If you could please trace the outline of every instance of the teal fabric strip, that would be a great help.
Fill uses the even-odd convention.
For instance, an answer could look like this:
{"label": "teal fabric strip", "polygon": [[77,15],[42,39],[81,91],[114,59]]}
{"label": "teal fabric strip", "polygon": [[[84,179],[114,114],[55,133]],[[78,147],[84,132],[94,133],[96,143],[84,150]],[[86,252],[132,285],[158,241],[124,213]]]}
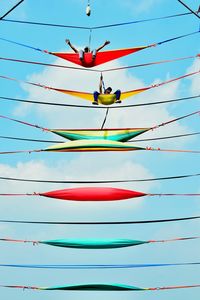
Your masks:
{"label": "teal fabric strip", "polygon": [[134,240],[125,239],[111,240],[74,240],[64,239],[60,239],[58,240],[51,240],[41,241],[40,243],[49,245],[53,246],[64,247],[72,248],[91,249],[103,249],[118,248],[134,246],[143,244],[148,243],[150,243],[148,241]]}

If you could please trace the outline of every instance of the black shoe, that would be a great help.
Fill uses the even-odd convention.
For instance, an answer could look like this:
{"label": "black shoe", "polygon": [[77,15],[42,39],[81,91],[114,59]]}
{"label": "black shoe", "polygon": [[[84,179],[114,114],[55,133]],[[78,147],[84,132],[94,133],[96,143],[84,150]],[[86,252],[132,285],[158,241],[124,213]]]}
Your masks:
{"label": "black shoe", "polygon": [[99,105],[97,101],[93,101],[92,104],[95,105]]}
{"label": "black shoe", "polygon": [[116,100],[115,103],[119,104],[119,103],[123,102],[120,100]]}

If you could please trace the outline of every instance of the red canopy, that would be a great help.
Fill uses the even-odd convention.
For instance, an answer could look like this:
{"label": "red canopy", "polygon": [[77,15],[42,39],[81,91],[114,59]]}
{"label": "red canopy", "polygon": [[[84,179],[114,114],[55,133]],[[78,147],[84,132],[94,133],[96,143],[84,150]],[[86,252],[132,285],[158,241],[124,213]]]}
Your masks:
{"label": "red canopy", "polygon": [[84,53],[84,60],[82,61],[80,60],[79,55],[78,53],[68,53],[52,52],[48,52],[51,54],[71,62],[84,67],[89,68],[108,62],[133,53],[144,49],[150,46],[142,46],[140,47],[136,47],[123,49],[111,50],[99,52],[97,52],[96,57],[94,60],[92,57],[92,53],[90,52],[88,53]]}
{"label": "red canopy", "polygon": [[146,194],[142,192],[135,191],[124,189],[105,187],[81,187],[79,188],[74,188],[58,190],[48,192],[40,193],[39,194],[46,197],[55,198],[64,200],[85,201],[110,201],[127,199],[132,198],[145,196]]}

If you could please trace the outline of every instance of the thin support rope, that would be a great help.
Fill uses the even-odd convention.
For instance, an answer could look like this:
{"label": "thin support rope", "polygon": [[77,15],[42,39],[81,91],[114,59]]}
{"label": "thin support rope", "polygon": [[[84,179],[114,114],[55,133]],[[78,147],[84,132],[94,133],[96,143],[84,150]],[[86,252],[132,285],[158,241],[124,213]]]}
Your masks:
{"label": "thin support rope", "polygon": [[22,0],[20,1],[7,12],[1,17],[0,16],[0,20],[4,20],[2,19],[10,13],[21,4],[24,0]]}
{"label": "thin support rope", "polygon": [[103,129],[107,119],[109,111],[109,108],[107,108],[104,120],[103,121],[101,128],[101,131]]}
{"label": "thin support rope", "polygon": [[178,17],[187,16],[193,14],[190,12],[186,12],[188,13],[184,13],[159,17],[148,19],[138,20],[127,22],[120,23],[116,24],[111,24],[103,25],[92,27],[88,27],[69,25],[59,24],[47,23],[30,21],[26,21],[11,19],[2,19],[2,21],[10,22],[15,23],[31,25],[46,26],[66,28],[80,29],[89,30],[90,28],[95,30],[98,29],[113,27],[135,24],[146,22],[156,21],[164,19],[168,19]]}
{"label": "thin support rope", "polygon": [[177,1],[180,3],[193,14],[200,19],[200,16],[197,14],[199,13],[197,13],[193,10],[187,5],[182,1],[180,0]]}
{"label": "thin support rope", "polygon": [[[25,103],[33,103],[42,105],[57,106],[68,107],[96,109],[108,109],[104,106],[99,106],[83,105],[69,104],[54,102],[47,102],[32,100],[23,99],[8,97],[0,96],[0,100],[11,101],[13,101]],[[110,109],[118,109],[130,107],[136,107],[153,105],[157,105],[165,103],[175,102],[182,101],[197,99],[200,97],[200,95],[193,95],[195,96],[191,96],[180,98],[166,100],[153,102],[151,101],[147,103],[132,104],[128,105],[112,106],[108,108]]]}
{"label": "thin support rope", "polygon": [[17,63],[33,64],[37,65],[41,65],[51,67],[61,68],[68,69],[72,69],[81,71],[101,73],[103,72],[118,71],[126,69],[130,69],[134,68],[151,66],[154,65],[167,63],[176,62],[183,60],[191,59],[200,58],[200,54],[197,54],[197,55],[185,57],[171,59],[158,61],[153,61],[145,63],[132,65],[130,66],[124,66],[116,68],[105,69],[99,70],[101,69],[95,69],[75,67],[57,64],[53,64],[35,61],[24,60],[11,58],[0,57],[0,60],[9,61]]}
{"label": "thin support rope", "polygon": [[193,216],[191,217],[174,218],[168,219],[155,219],[147,220],[127,221],[99,221],[91,222],[80,222],[58,221],[35,221],[15,220],[0,220],[0,223],[6,223],[31,224],[50,225],[118,225],[137,224],[135,225],[142,224],[158,223],[171,222],[184,221],[191,220],[200,219],[200,216]]}
{"label": "thin support rope", "polygon": [[88,44],[89,48],[91,48],[92,34],[92,29],[90,27],[89,40]]}

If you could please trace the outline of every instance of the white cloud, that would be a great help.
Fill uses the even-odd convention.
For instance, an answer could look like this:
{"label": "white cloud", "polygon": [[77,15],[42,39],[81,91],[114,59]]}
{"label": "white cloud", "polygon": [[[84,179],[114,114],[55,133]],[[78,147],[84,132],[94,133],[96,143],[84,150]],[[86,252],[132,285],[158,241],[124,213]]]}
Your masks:
{"label": "white cloud", "polygon": [[[200,76],[198,75],[191,77],[191,94],[194,95],[199,95],[200,93]],[[193,72],[200,71],[200,58],[197,58],[192,65],[192,66],[188,68],[188,72]]]}
{"label": "white cloud", "polygon": [[[101,158],[96,155],[91,155],[83,154],[69,161],[63,160],[58,160],[53,166],[49,166],[47,162],[36,160],[31,160],[25,163],[19,161],[16,166],[11,166],[3,164],[0,165],[0,174],[5,177],[25,178],[30,179],[61,180],[99,180],[148,178],[154,176],[146,168],[132,160],[130,155],[123,155],[116,154],[115,157],[110,153]],[[51,220],[82,220],[101,220],[112,219],[114,214],[114,219],[126,218],[130,211],[141,211],[144,198],[132,199],[123,201],[94,203],[88,202],[84,202],[64,201],[37,196],[11,197],[1,197],[1,214],[5,218],[11,219],[40,220],[44,219]],[[35,183],[12,181],[4,181],[0,193],[24,193],[43,192],[65,188],[82,186],[82,185]],[[156,187],[157,183],[147,182],[146,184],[142,183],[106,184],[102,184],[102,186],[118,187],[147,192]],[[71,232],[69,236],[73,237],[74,230],[76,233],[76,228]],[[90,231],[85,230],[86,236]],[[40,236],[45,237],[45,232]],[[87,186],[92,186],[88,182]]]}
{"label": "white cloud", "polygon": [[[23,175],[28,178],[37,178],[40,176],[43,178],[66,179],[105,179],[138,178],[153,177],[153,173],[137,162],[137,154],[129,153],[88,153],[72,155],[64,154],[57,156],[55,161],[50,165],[48,160],[42,161],[31,161],[27,166],[18,164],[16,169],[8,171],[15,174],[15,178]],[[40,124],[41,126],[53,128],[59,127],[64,128],[84,128],[101,127],[105,112],[101,110],[72,109],[70,108],[56,108],[49,106],[25,105],[20,105],[15,112],[18,115],[22,114],[33,115],[33,113],[43,120],[44,124]],[[170,112],[168,105],[158,105],[138,108],[118,109],[110,111],[106,125],[106,127],[138,127],[153,126],[176,117]],[[55,87],[84,91],[92,91],[98,87],[99,74],[91,72],[68,70],[49,68],[45,68],[43,72],[30,75],[28,80]],[[109,209],[113,208],[113,203],[104,203],[99,206],[98,204],[76,203],[68,202],[68,206],[63,201],[47,200],[49,204],[48,211],[58,211],[62,208],[62,214],[65,213],[69,217],[74,214],[78,214],[87,216],[90,212],[93,217],[103,215],[105,218],[110,216]],[[148,84],[139,79],[135,76],[125,71],[121,71],[119,76],[118,72],[107,73],[104,77],[106,85],[112,86],[114,90],[120,88],[123,90],[128,90],[142,87]],[[179,82],[175,82],[168,85],[150,90],[139,95],[127,101],[134,103],[148,102],[151,99],[169,99],[174,98],[178,95]],[[23,86],[27,92],[30,99],[36,99],[50,102],[77,103],[88,103],[81,100],[67,96],[61,93],[54,92],[32,86]],[[156,136],[186,133],[184,132],[190,130],[177,122],[144,135],[145,138]],[[115,216],[127,215],[127,210],[141,210],[143,202],[142,199],[115,203]],[[153,192],[154,184],[151,183],[147,184],[136,184],[116,185],[119,187],[129,188],[146,192],[150,191]],[[173,140],[173,147],[171,141],[166,141],[161,144],[167,148],[181,148],[181,143],[180,138],[177,142]],[[39,185],[40,191],[45,191],[56,189],[45,185]],[[23,188],[27,187],[27,191],[33,191],[33,187],[36,187],[35,191],[38,192],[38,186],[25,184]],[[120,66],[119,62],[110,62],[105,66],[109,68]],[[166,78],[156,79],[153,83],[162,82],[174,76],[167,74]],[[41,211],[46,211],[45,199],[41,199]],[[187,143],[188,140],[182,140],[182,144]],[[54,63],[60,63],[60,60],[56,59]],[[160,146],[160,142],[156,142],[156,146]],[[154,146],[153,142],[147,146]]]}
{"label": "white cloud", "polygon": [[[14,111],[15,115],[19,116],[32,115],[34,111],[45,123],[39,125],[47,127],[46,122],[50,128],[62,127],[60,128],[100,128],[104,119],[105,114],[105,110],[97,109],[84,109],[56,107],[41,105],[20,104]],[[151,127],[179,116],[175,116],[169,113],[169,105],[164,105],[146,106],[121,109],[116,109],[110,110],[108,116],[105,127]],[[65,69],[45,68],[43,72],[30,75],[28,79],[29,81],[48,85],[54,87],[75,90],[92,92],[98,88],[99,74],[91,72]],[[177,97],[180,82],[174,82],[163,86],[151,89],[134,97],[128,99],[123,103],[145,103],[151,100],[155,101],[159,99],[172,99]],[[118,72],[105,73],[104,78],[106,86],[112,86],[114,91],[119,88],[123,91],[144,87],[150,85],[124,70],[120,72],[120,77]],[[23,87],[28,93],[30,99],[40,100],[50,102],[57,102],[93,105],[89,102],[60,93],[47,90],[32,86],[23,85]],[[182,134],[190,130],[180,124],[182,123],[174,123],[153,132],[149,132],[145,134],[145,138],[156,136],[171,135],[172,131],[177,134]],[[106,68],[119,67],[120,63],[115,61],[106,64]],[[167,74],[166,78],[158,79],[154,80],[153,84],[170,79],[172,75]],[[183,145],[189,139],[178,139],[177,145]],[[197,75],[193,80],[193,85],[197,88],[198,83],[195,82]],[[171,141],[166,141],[161,144],[171,145]],[[59,64],[60,60],[56,59],[54,64]],[[67,65],[73,65],[69,63],[63,62]]]}
{"label": "white cloud", "polygon": [[[66,161],[65,159],[59,160],[52,166],[48,165],[48,161],[36,160],[31,160],[28,162],[18,162],[15,167],[4,164],[0,164],[0,174],[4,177],[22,178],[29,179],[62,180],[105,180],[134,179],[148,178],[153,176],[146,168],[137,163],[132,159],[130,161],[130,155],[128,154],[121,155],[117,153],[115,155],[115,163],[112,162],[113,154],[107,152],[106,155],[98,154],[100,155],[92,154],[82,154],[75,158]],[[4,182],[1,191],[7,192],[11,190],[15,193],[22,192],[41,192],[43,191],[61,188],[80,186],[80,184],[68,184],[56,185],[41,183],[34,183],[24,182],[23,185],[17,181],[10,181],[8,182]],[[144,183],[127,183],[126,187],[140,190],[144,189]],[[155,185],[155,183],[145,183],[145,191],[148,192],[151,187]],[[124,187],[124,184],[119,184],[118,182],[117,187]],[[107,184],[100,184],[105,186]],[[86,184],[89,186],[92,184]],[[110,184],[106,186],[112,185]]]}

